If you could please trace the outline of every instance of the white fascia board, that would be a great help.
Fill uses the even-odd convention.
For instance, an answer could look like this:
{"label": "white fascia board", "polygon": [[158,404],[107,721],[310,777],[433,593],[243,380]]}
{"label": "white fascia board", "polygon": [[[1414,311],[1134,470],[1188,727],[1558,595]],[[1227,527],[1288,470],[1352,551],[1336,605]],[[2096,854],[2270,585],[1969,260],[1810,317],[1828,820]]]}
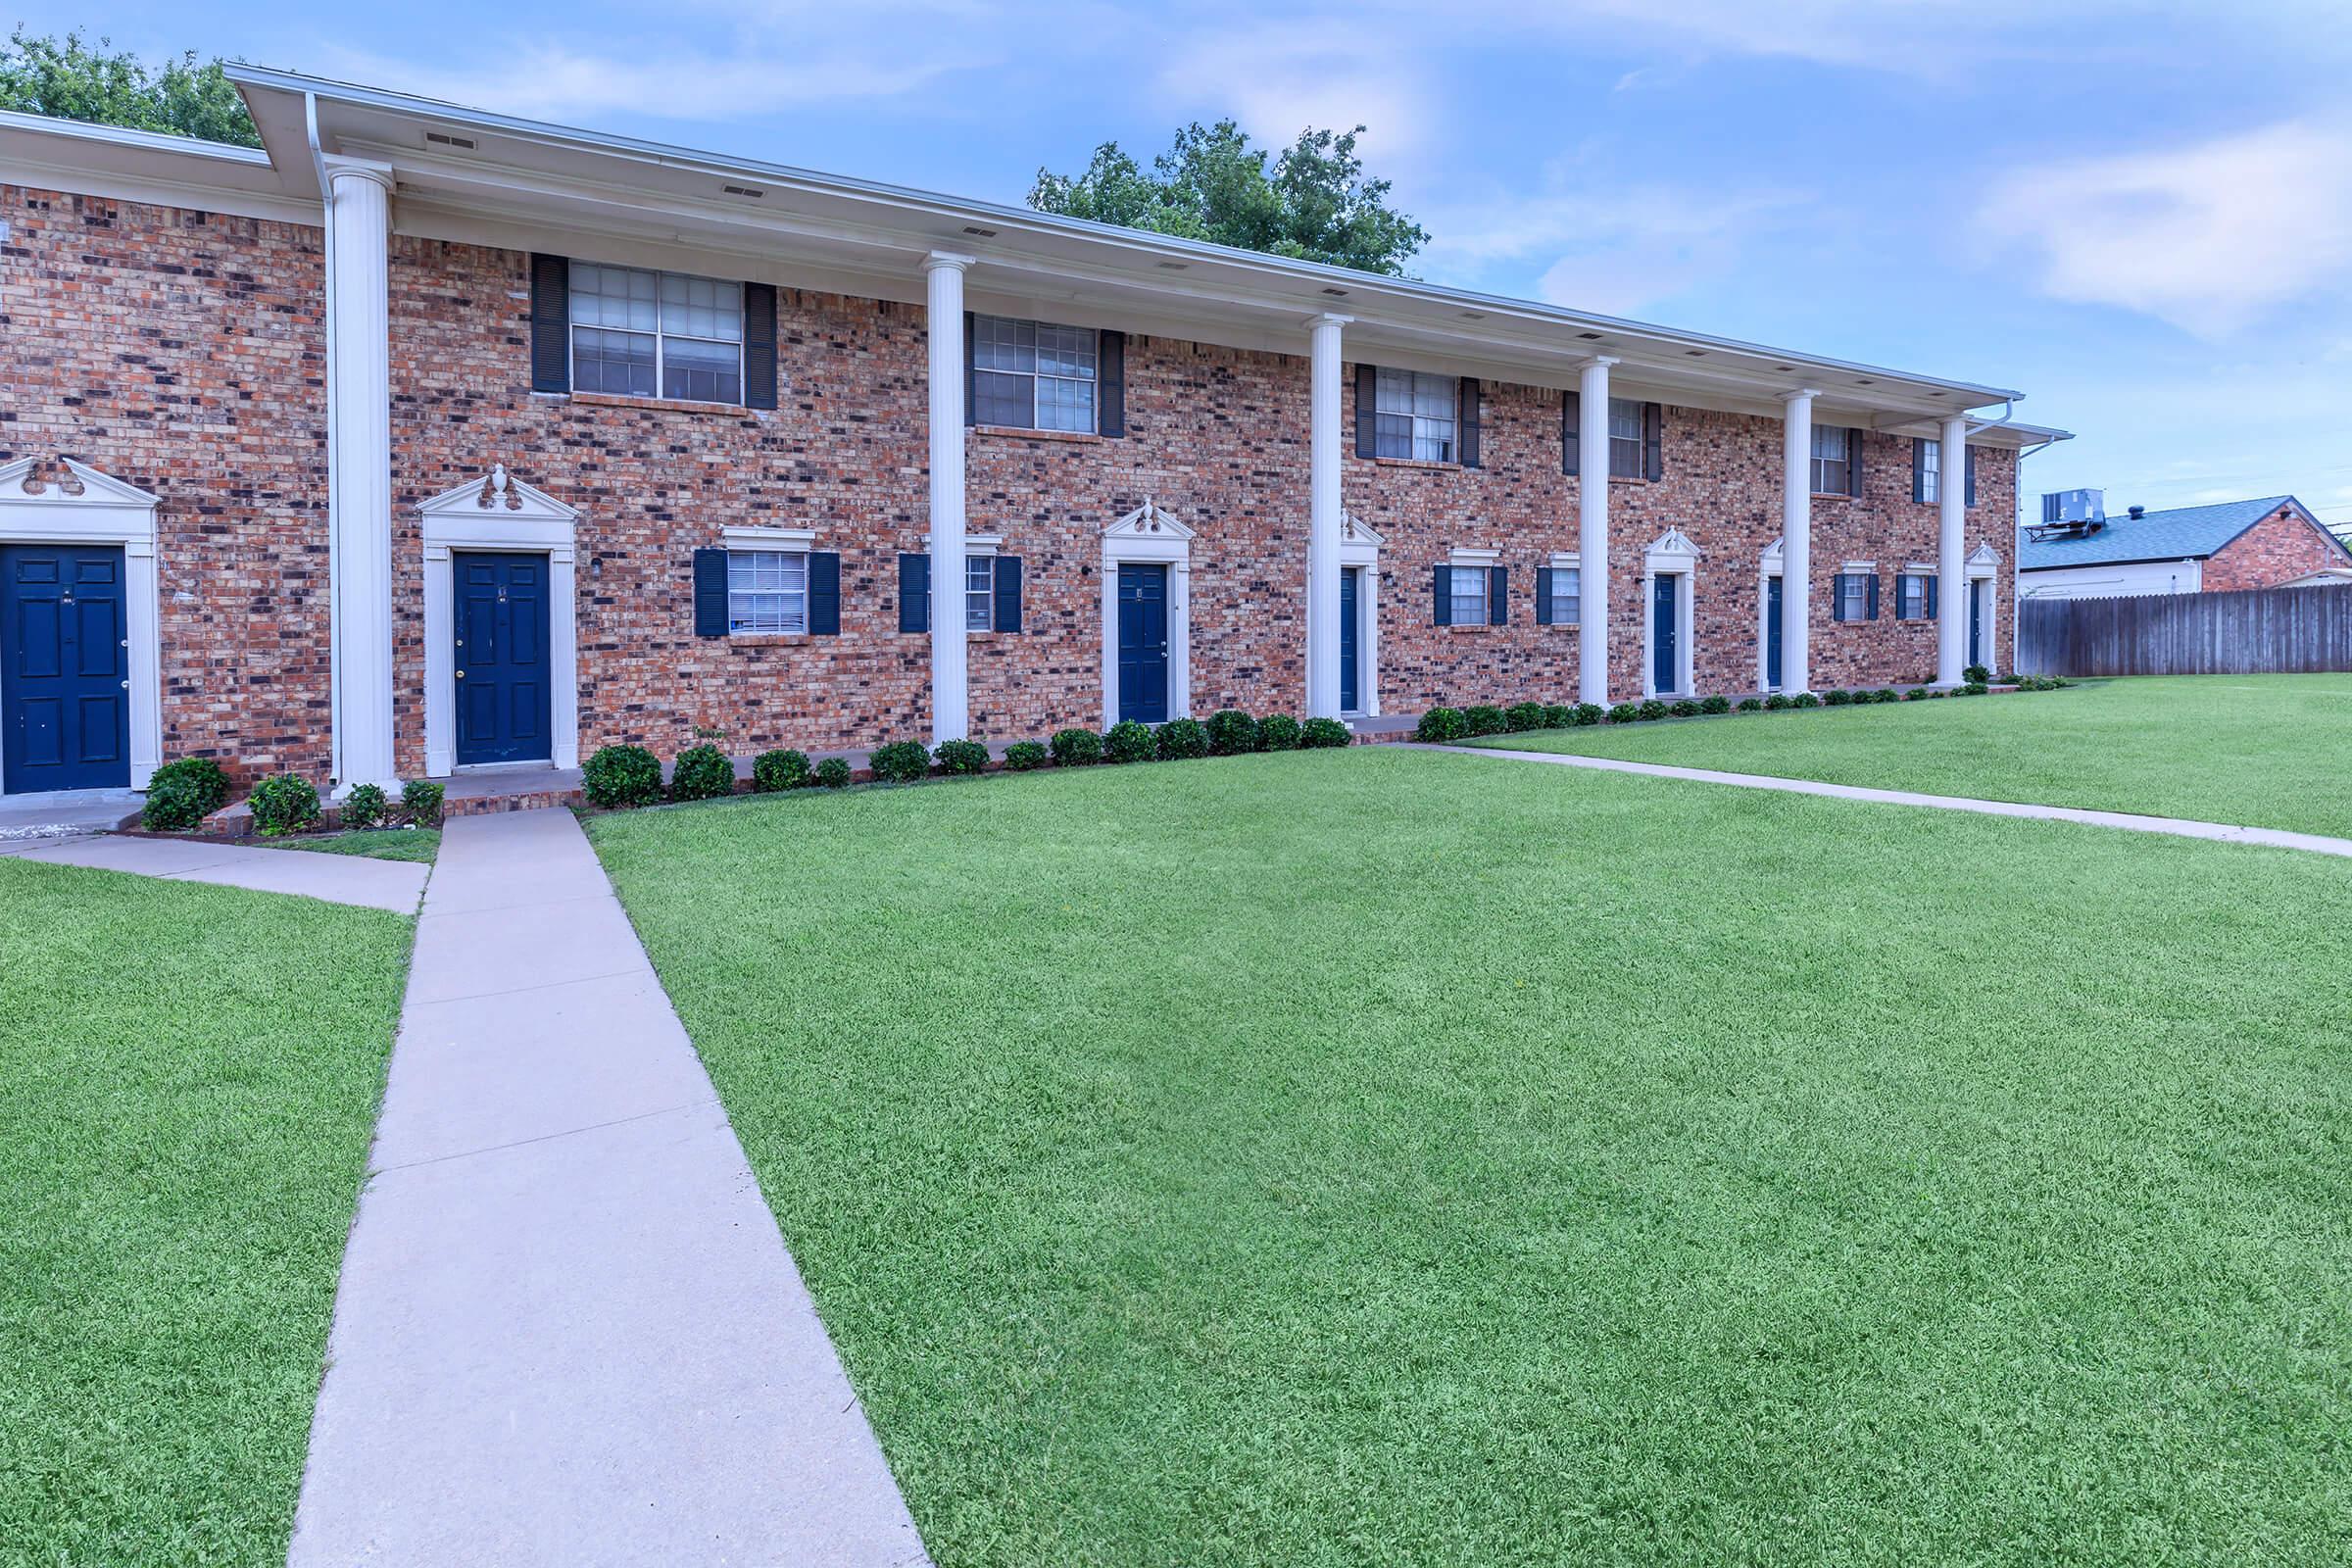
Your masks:
{"label": "white fascia board", "polygon": [[106,199],[317,225],[324,221],[320,203],[288,193],[269,155],[262,150],[0,110],[0,180],[27,187]]}

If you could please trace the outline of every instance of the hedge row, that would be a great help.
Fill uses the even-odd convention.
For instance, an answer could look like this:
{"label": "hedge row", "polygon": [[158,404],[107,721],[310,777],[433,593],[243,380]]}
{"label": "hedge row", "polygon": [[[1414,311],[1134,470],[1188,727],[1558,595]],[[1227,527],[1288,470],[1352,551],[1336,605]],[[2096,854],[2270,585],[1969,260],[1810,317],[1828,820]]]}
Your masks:
{"label": "hedge row", "polygon": [[[225,771],[216,759],[188,757],[160,765],[148,781],[141,816],[142,827],[151,832],[190,831],[226,803],[229,789]],[[397,825],[435,826],[443,819],[443,785],[419,778],[401,785],[397,808],[382,788],[371,783],[355,786],[340,808],[341,824],[346,828],[361,829]],[[257,833],[269,837],[315,831],[322,824],[322,807],[316,785],[291,772],[267,776],[256,783],[247,800]]]}
{"label": "hedge row", "polygon": [[[1446,744],[1468,737],[1607,723],[1622,724],[1740,712],[1776,711],[1986,694],[1990,674],[1981,666],[1969,667],[1967,683],[1952,691],[1920,687],[1899,693],[1892,688],[1838,690],[1743,698],[1736,703],[1726,695],[1669,701],[1654,698],[1639,703],[1623,702],[1605,710],[1594,704],[1564,705],[1524,702],[1508,706],[1436,707],[1422,713],[1415,738],[1426,743]],[[2019,691],[2056,690],[2074,683],[2061,677],[2018,677]]]}

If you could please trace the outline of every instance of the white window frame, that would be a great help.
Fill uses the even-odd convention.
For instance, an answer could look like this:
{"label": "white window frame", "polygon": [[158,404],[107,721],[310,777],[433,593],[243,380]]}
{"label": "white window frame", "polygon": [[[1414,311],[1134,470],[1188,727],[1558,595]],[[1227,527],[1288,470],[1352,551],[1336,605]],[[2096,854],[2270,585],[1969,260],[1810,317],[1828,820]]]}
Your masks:
{"label": "white window frame", "polygon": [[[1374,456],[1419,462],[1451,463],[1459,462],[1459,416],[1462,387],[1458,377],[1376,366],[1374,377]],[[1383,443],[1392,438],[1380,428],[1383,418],[1408,420],[1408,428],[1403,437],[1408,450],[1402,453],[1386,451]],[[1419,412],[1425,383],[1430,383],[1451,412],[1443,416]],[[1404,408],[1391,407],[1390,394],[1401,384]],[[1437,450],[1441,455],[1425,456],[1424,446]]]}
{"label": "white window frame", "polygon": [[[1869,618],[1869,579],[1877,577],[1876,562],[1849,562],[1842,564],[1834,578],[1833,623],[1866,623]],[[1850,615],[1843,614],[1845,587],[1848,581],[1857,579],[1855,612]]]}
{"label": "white window frame", "polygon": [[[730,540],[726,546],[729,579],[728,583],[727,631],[729,636],[793,636],[808,634],[809,618],[808,546]],[[755,564],[759,558],[772,558],[786,570],[798,565],[798,623],[794,625],[790,606],[795,589],[783,583],[773,588],[754,586],[738,588],[735,578],[737,563]],[[740,624],[736,609],[738,596],[782,596],[786,601],[786,611],[779,625]]]}
{"label": "white window frame", "polygon": [[[1551,616],[1550,625],[1555,628],[1581,628],[1583,608],[1581,556],[1575,553],[1553,553],[1545,564],[1552,573],[1553,593],[1549,612]],[[1562,570],[1574,573],[1578,584],[1577,593],[1573,596],[1577,607],[1576,616],[1566,620],[1560,620],[1557,606],[1560,597],[1557,588]]]}
{"label": "white window frame", "polygon": [[[650,335],[641,329],[581,323],[575,303],[578,292],[576,284],[566,284],[566,384],[594,395],[649,396],[656,401],[686,403],[711,403],[732,407],[746,407],[748,365],[745,317],[746,311],[742,282],[699,274],[588,261],[574,261],[571,268],[592,267],[601,270],[641,273],[655,278],[655,325]],[[707,283],[735,289],[739,336],[733,340],[737,366],[737,395],[733,400],[676,398],[666,393],[666,342],[672,337],[699,344],[722,344],[728,341],[669,330],[664,321],[665,302],[663,284],[672,277],[692,283]],[[654,391],[650,394],[614,394],[578,387],[576,337],[581,329],[615,332],[654,338]]]}
{"label": "white window frame", "polygon": [[1940,466],[1940,438],[1916,438],[1920,440],[1921,458],[1920,501],[1929,504],[1939,504],[1941,474]]}
{"label": "white window frame", "polygon": [[[1611,396],[1608,401],[1607,422],[1609,433],[1607,473],[1609,478],[1642,478],[1646,476],[1647,415],[1643,400]],[[1621,410],[1631,410],[1633,432],[1630,438],[1618,435],[1616,425]],[[1619,447],[1629,445],[1631,452],[1630,466],[1621,470],[1618,466]]]}
{"label": "white window frame", "polygon": [[[1001,535],[967,535],[965,540],[966,575],[965,606],[967,633],[993,632],[997,629],[994,622],[995,595],[995,562],[1002,553],[1003,539]],[[970,625],[969,583],[974,564],[986,562],[989,580],[988,601],[988,625]],[[925,609],[926,625],[932,624],[937,612],[936,594],[927,583]],[[932,545],[927,534],[924,541],[927,557]]]}
{"label": "white window frame", "polygon": [[[1810,490],[1813,495],[1828,496],[1849,495],[1851,487],[1852,434],[1847,426],[1814,423],[1811,428]],[[1824,454],[1825,440],[1832,435],[1839,445],[1842,456],[1832,458]],[[1838,482],[1833,488],[1828,482],[1828,469],[1833,463],[1839,470]]]}
{"label": "white window frame", "polygon": [[[998,428],[1016,428],[1067,434],[1100,434],[1102,409],[1102,343],[1100,330],[1035,318],[975,313],[972,375],[996,375],[1026,378],[1030,383],[1030,416],[1027,424],[1008,425],[997,420],[979,418],[977,412],[979,400],[976,378],[974,389],[974,422]],[[1048,374],[1037,368],[1035,342],[1031,344],[1032,366],[1028,370],[1004,370],[979,364],[980,334],[985,323],[1001,323],[1017,328],[1027,326],[1033,334],[1044,331],[1075,333],[1093,343],[1085,352],[1088,364],[1084,373],[1075,375]],[[1041,394],[1047,381],[1064,382],[1087,387],[1090,393],[1090,417],[1083,427],[1045,424],[1041,416]]]}
{"label": "white window frame", "polygon": [[[1492,600],[1492,563],[1448,562],[1447,605],[1449,626],[1491,625]],[[1465,596],[1463,586],[1466,573],[1475,584],[1475,592]],[[1477,606],[1475,614],[1464,615],[1463,609],[1466,603],[1473,603]]]}
{"label": "white window frame", "polygon": [[[1897,573],[1896,607],[1896,618],[1923,621],[1931,619],[1928,613],[1928,583],[1938,573],[1933,564],[1912,562],[1903,565]],[[1903,612],[1903,591],[1902,584],[1906,581],[1916,582],[1918,594],[1918,614],[1906,616]]]}

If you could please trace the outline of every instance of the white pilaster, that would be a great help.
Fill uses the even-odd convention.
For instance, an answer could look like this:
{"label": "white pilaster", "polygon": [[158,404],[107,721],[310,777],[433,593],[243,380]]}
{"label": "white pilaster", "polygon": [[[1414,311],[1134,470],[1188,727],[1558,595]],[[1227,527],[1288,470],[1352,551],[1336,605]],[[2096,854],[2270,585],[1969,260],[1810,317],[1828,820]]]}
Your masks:
{"label": "white pilaster", "polygon": [[928,357],[929,510],[931,600],[930,628],[934,744],[966,737],[968,729],[967,641],[964,612],[966,534],[963,284],[971,257],[936,252],[926,258]]}
{"label": "white pilaster", "polygon": [[388,319],[389,166],[358,160],[328,159],[328,395],[332,412],[328,484],[332,631],[330,658],[333,696],[332,762],[338,795],[361,783],[395,784]]}
{"label": "white pilaster", "polygon": [[1938,603],[1936,685],[1953,688],[1962,683],[1967,635],[1968,587],[1965,561],[1966,484],[1967,480],[1966,418],[1957,416],[1941,422],[1938,457],[1939,546],[1938,553]]}
{"label": "white pilaster", "polygon": [[1338,717],[1342,714],[1340,612],[1343,517],[1341,474],[1341,410],[1342,329],[1349,318],[1327,314],[1311,320],[1310,416],[1310,524],[1307,623],[1307,702],[1309,717]]}
{"label": "white pilaster", "polygon": [[1783,690],[1792,695],[1810,690],[1809,668],[1810,515],[1813,390],[1801,389],[1785,396],[1783,571],[1784,581]]}
{"label": "white pilaster", "polygon": [[1583,367],[1579,394],[1579,548],[1580,564],[1579,702],[1606,707],[1609,703],[1608,646],[1610,584],[1608,550],[1608,430],[1609,369],[1616,360],[1597,356]]}

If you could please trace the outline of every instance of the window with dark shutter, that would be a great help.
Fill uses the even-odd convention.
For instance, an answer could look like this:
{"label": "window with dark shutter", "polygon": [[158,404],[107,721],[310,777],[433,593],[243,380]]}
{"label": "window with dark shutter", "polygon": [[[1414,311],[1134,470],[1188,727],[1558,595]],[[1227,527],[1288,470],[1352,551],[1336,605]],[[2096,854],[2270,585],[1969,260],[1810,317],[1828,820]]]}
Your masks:
{"label": "window with dark shutter", "polygon": [[1002,634],[1022,632],[1023,564],[1020,557],[998,556],[994,565],[994,629]]}
{"label": "window with dark shutter", "polygon": [[1124,352],[1126,337],[1122,331],[1104,330],[1099,334],[1100,435],[1117,440],[1126,436],[1125,402]]}
{"label": "window with dark shutter", "polygon": [[1880,617],[1880,576],[1874,571],[1866,577],[1866,602],[1865,618],[1874,621]]}
{"label": "window with dark shutter", "polygon": [[1579,473],[1581,433],[1581,394],[1573,389],[1562,393],[1562,471],[1564,475],[1575,476]]}
{"label": "window with dark shutter", "polygon": [[1643,404],[1642,476],[1649,481],[1656,481],[1662,478],[1662,405],[1656,402]]}
{"label": "window with dark shutter", "polygon": [[898,555],[899,576],[899,608],[898,628],[901,633],[923,634],[929,630],[929,558],[927,554],[903,552]]}
{"label": "window with dark shutter", "polygon": [[531,364],[532,391],[562,393],[570,391],[569,294],[569,265],[566,257],[535,253],[531,259]]}
{"label": "window with dark shutter", "polygon": [[1848,427],[1848,458],[1846,494],[1856,499],[1863,495],[1863,465],[1864,431],[1857,427]]}
{"label": "window with dark shutter", "polygon": [[1480,423],[1481,404],[1480,383],[1475,377],[1460,377],[1458,392],[1458,441],[1459,461],[1464,467],[1480,467]]}
{"label": "window with dark shutter", "polygon": [[1507,567],[1496,565],[1489,569],[1489,624],[1503,625],[1507,623]]}
{"label": "window with dark shutter", "polygon": [[745,406],[760,410],[774,410],[778,405],[777,339],[777,292],[773,285],[747,282],[744,287]]}
{"label": "window with dark shutter", "polygon": [[692,560],[692,587],[695,635],[701,638],[720,638],[728,634],[729,592],[728,552],[722,548],[703,548],[694,550]]}
{"label": "window with dark shutter", "polygon": [[1360,363],[1356,368],[1355,388],[1355,455],[1360,459],[1371,459],[1377,454],[1377,367]]}
{"label": "window with dark shutter", "polygon": [[1539,566],[1536,571],[1535,618],[1539,627],[1552,624],[1551,601],[1554,569],[1547,566]]}
{"label": "window with dark shutter", "polygon": [[840,630],[840,555],[834,552],[810,552],[807,558],[808,603],[808,628],[810,635],[837,636]]}
{"label": "window with dark shutter", "polygon": [[1976,452],[1975,448],[1965,448],[1965,472],[1964,505],[1974,507],[1978,502]]}
{"label": "window with dark shutter", "polygon": [[1434,567],[1433,584],[1433,624],[1441,627],[1451,624],[1452,569],[1448,564],[1441,563]]}

